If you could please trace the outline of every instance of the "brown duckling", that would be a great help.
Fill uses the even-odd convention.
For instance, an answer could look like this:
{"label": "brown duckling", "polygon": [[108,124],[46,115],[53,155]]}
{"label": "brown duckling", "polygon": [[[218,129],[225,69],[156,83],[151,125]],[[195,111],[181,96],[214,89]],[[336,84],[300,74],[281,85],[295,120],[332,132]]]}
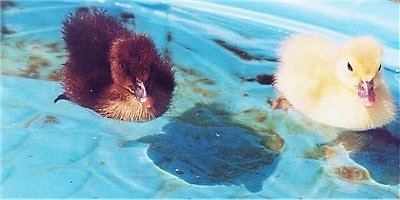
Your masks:
{"label": "brown duckling", "polygon": [[74,14],[67,17],[63,24],[63,38],[66,44],[66,49],[69,54],[62,73],[62,82],[65,92],[55,99],[55,103],[61,99],[65,99],[95,111],[105,117],[116,119],[132,121],[145,121],[161,116],[169,107],[175,86],[174,75],[171,64],[167,59],[161,57],[152,41],[147,35],[130,32],[122,23],[102,10],[92,8],[87,11],[78,11]]}

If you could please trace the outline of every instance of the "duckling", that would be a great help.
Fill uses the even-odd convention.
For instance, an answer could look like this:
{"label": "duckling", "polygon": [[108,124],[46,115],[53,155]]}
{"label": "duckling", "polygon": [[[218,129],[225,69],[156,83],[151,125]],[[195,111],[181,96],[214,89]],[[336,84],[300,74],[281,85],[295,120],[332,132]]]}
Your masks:
{"label": "duckling", "polygon": [[147,35],[130,32],[122,23],[102,10],[92,8],[86,11],[79,11],[67,17],[63,24],[63,38],[69,55],[62,72],[62,84],[65,92],[56,98],[55,102],[61,99],[69,100],[79,105],[93,110],[103,116],[109,118],[132,121],[146,121],[161,116],[169,107],[175,86],[174,74],[170,62],[159,55],[153,42]]}
{"label": "duckling", "polygon": [[339,46],[324,38],[314,35],[298,34],[290,37],[282,43],[278,52],[280,56],[280,62],[275,76],[274,85],[281,94],[272,105],[273,110],[281,107],[285,108],[290,105],[308,117],[318,122],[344,129],[353,130],[364,130],[376,128],[386,124],[393,120],[395,116],[395,106],[390,93],[382,77],[382,69],[381,60],[383,52],[380,43],[373,38],[368,36],[356,37]]}

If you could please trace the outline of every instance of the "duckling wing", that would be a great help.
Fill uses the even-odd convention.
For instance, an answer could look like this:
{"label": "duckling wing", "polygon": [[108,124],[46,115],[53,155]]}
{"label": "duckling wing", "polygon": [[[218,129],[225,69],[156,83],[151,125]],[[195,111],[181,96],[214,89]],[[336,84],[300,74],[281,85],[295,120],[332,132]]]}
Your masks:
{"label": "duckling wing", "polygon": [[116,19],[111,16],[106,15],[104,11],[93,8],[88,11],[77,11],[74,15],[70,15],[63,23],[63,38],[65,42],[67,50],[69,54],[63,73],[63,84],[66,90],[66,95],[73,101],[83,106],[90,107],[90,105],[103,89],[111,83],[110,65],[109,56],[109,51],[112,41],[117,38],[131,35],[131,33]]}
{"label": "duckling wing", "polygon": [[118,20],[111,16],[105,14],[105,12],[94,8],[87,12],[83,11],[77,12],[66,19],[63,23],[63,38],[66,44],[66,48],[70,55],[69,59],[76,59],[83,63],[87,64],[86,69],[95,66],[103,65],[108,62],[108,54],[111,42],[117,38],[125,36],[130,36],[131,34]]}
{"label": "duckling wing", "polygon": [[295,35],[283,42],[279,50],[280,57],[281,61],[276,74],[276,87],[295,108],[301,111],[311,112],[320,99],[324,94],[329,86],[330,82],[334,82],[334,69],[332,64],[334,57],[332,53],[334,48],[333,44],[329,41],[317,36],[307,35]]}

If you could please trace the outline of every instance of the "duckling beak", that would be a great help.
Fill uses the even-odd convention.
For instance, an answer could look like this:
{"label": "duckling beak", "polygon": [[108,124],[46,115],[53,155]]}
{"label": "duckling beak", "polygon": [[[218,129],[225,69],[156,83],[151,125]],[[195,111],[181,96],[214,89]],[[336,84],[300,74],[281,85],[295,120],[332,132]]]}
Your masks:
{"label": "duckling beak", "polygon": [[147,95],[146,88],[142,82],[138,80],[137,79],[137,84],[135,88],[134,89],[134,94],[137,99],[144,105],[145,105],[146,108],[150,109],[153,105],[153,98]]}
{"label": "duckling beak", "polygon": [[376,101],[377,100],[373,82],[372,80],[368,82],[362,81],[360,82],[357,87],[357,92],[360,99],[361,97],[362,103],[365,105],[363,106],[369,107],[373,106]]}
{"label": "duckling beak", "polygon": [[133,91],[136,98],[140,101],[142,101],[142,99],[145,99],[147,95],[146,89],[143,83],[144,82],[142,82],[138,80],[136,83],[137,84],[133,87]]}

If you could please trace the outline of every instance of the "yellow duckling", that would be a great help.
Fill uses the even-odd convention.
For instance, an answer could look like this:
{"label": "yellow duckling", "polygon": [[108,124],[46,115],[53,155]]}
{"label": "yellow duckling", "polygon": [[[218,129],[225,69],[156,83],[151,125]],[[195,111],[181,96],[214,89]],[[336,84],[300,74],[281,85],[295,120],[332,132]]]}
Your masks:
{"label": "yellow duckling", "polygon": [[282,43],[279,50],[280,62],[275,78],[274,86],[283,94],[273,103],[272,108],[284,108],[287,101],[296,109],[308,117],[318,122],[341,128],[353,130],[363,130],[375,128],[388,123],[395,118],[395,106],[390,93],[382,78],[381,66],[382,50],[380,45],[374,38],[366,36],[354,38],[341,45],[337,45],[326,39],[313,35],[301,35],[292,36]]}

